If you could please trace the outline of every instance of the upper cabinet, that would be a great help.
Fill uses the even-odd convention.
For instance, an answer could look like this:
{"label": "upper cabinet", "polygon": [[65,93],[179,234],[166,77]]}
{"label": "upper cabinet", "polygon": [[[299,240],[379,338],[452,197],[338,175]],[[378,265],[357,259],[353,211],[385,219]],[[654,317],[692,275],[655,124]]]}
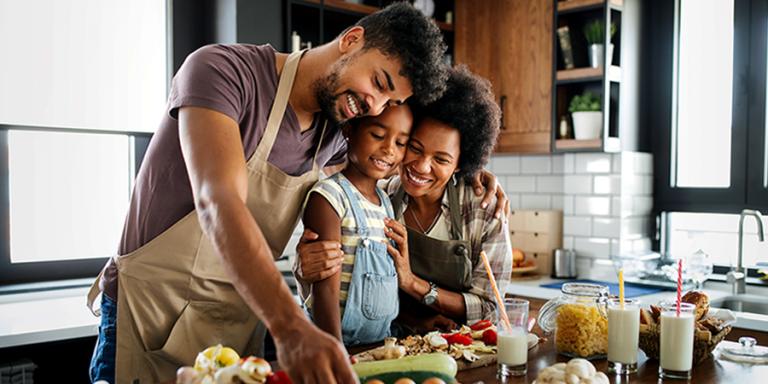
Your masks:
{"label": "upper cabinet", "polygon": [[473,71],[489,79],[503,114],[502,127],[496,151],[506,153],[536,153],[578,151],[612,151],[637,149],[639,104],[639,44],[641,32],[639,0],[486,0],[482,1],[456,0],[455,58],[457,63],[467,64]]}
{"label": "upper cabinet", "polygon": [[545,153],[551,150],[552,131],[551,127],[552,91],[552,2],[539,0],[486,0],[482,1],[456,0],[455,60],[466,65],[474,72],[490,80],[502,112],[502,124],[496,151],[508,153]]}

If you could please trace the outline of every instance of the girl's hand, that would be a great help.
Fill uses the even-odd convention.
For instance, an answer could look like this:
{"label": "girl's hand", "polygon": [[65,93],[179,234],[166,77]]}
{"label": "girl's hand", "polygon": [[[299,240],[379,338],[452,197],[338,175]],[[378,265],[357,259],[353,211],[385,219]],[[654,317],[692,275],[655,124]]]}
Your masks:
{"label": "girl's hand", "polygon": [[397,248],[393,247],[391,243],[387,242],[387,246],[388,252],[393,259],[397,271],[399,284],[401,288],[408,287],[414,276],[411,270],[408,248],[408,239],[407,231],[404,225],[395,220],[386,217],[384,221],[387,230],[384,232],[388,238],[395,242]]}

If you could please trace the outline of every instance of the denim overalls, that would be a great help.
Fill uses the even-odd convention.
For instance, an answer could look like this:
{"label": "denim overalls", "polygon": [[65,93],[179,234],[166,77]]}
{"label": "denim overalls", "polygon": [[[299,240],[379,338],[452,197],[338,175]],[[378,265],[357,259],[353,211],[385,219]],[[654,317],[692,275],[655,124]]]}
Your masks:
{"label": "denim overalls", "polygon": [[[390,325],[397,315],[399,306],[397,273],[393,261],[388,253],[386,244],[368,237],[367,219],[358,197],[349,181],[343,177],[336,178],[346,195],[357,226],[357,233],[361,238],[356,248],[355,259],[342,320],[342,337],[345,345],[367,344],[381,341],[390,334]],[[380,200],[390,218],[394,217],[392,207],[388,197],[380,188],[375,188]]]}

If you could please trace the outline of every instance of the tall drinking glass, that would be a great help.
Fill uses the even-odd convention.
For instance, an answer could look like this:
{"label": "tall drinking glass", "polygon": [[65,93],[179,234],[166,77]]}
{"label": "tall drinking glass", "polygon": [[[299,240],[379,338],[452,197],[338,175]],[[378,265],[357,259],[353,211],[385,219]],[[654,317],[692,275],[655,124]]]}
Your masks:
{"label": "tall drinking glass", "polygon": [[687,303],[681,303],[679,316],[676,312],[676,303],[661,303],[660,329],[660,355],[659,374],[661,378],[684,379],[690,379],[691,373],[693,353],[695,305]]}
{"label": "tall drinking glass", "polygon": [[639,334],[639,300],[625,299],[623,307],[619,299],[610,299],[608,302],[608,349],[607,353],[608,357],[608,366],[609,372],[623,375],[637,372],[637,361]]}
{"label": "tall drinking glass", "polygon": [[497,374],[500,379],[504,379],[510,376],[522,376],[527,374],[527,327],[529,307],[528,300],[508,298],[504,300],[504,309],[511,324],[509,330],[505,325],[501,315],[499,316],[497,348],[498,350],[498,369]]}

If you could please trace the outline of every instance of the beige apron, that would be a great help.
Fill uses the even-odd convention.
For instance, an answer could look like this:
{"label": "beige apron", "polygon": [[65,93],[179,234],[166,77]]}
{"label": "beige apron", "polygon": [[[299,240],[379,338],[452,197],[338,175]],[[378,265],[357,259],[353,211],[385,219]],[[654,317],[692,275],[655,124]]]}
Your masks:
{"label": "beige apron", "polygon": [[[179,366],[192,364],[198,352],[208,346],[220,343],[230,346],[242,354],[261,354],[265,328],[233,288],[218,255],[200,227],[197,212],[193,211],[157,237],[134,252],[115,257],[118,273],[116,383],[151,383],[174,380],[176,370]],[[248,161],[248,193],[246,205],[257,222],[275,257],[281,254],[297,222],[304,196],[318,179],[319,171],[316,151],[312,171],[297,177],[287,175],[267,161],[281,124],[302,51],[289,55],[280,78],[278,88],[264,135],[254,154]],[[99,277],[89,293],[88,304],[91,309],[98,292]],[[326,130],[324,125],[318,145],[318,153]],[[253,271],[253,277],[258,279],[259,271]]]}

